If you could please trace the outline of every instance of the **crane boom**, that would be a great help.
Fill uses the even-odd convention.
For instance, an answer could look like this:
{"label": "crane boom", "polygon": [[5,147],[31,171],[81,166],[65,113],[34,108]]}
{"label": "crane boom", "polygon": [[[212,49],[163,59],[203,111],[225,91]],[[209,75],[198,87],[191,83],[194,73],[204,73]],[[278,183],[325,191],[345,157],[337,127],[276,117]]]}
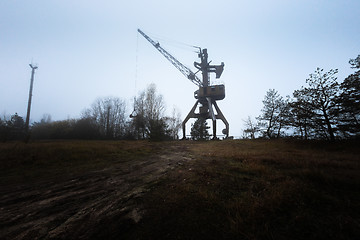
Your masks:
{"label": "crane boom", "polygon": [[180,62],[168,52],[164,49],[162,48],[158,42],[156,42],[139,29],[138,28],[138,32],[155,47],[158,51],[174,65],[177,69],[191,81],[195,84],[200,87],[204,86],[203,85],[202,81],[196,76],[194,72],[193,72],[187,67]]}

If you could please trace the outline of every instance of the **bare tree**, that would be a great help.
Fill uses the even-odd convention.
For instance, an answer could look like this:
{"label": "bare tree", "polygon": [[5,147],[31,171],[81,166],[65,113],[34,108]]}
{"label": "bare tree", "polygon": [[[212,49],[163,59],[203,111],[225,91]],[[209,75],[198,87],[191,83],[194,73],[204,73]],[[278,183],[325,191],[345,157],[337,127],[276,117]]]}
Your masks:
{"label": "bare tree", "polygon": [[258,123],[257,123],[254,121],[252,119],[249,115],[248,118],[244,120],[243,121],[245,125],[245,129],[243,131],[245,137],[248,138],[249,135],[251,139],[255,139],[256,135],[256,134],[259,130],[259,128]]}
{"label": "bare tree", "polygon": [[172,116],[167,118],[167,122],[171,138],[174,139],[179,139],[179,138],[178,134],[180,130],[182,125],[181,116],[180,112],[174,107],[172,112]]}
{"label": "bare tree", "polygon": [[121,138],[125,134],[126,122],[126,105],[125,101],[119,98],[115,97],[108,97],[106,98],[99,98],[92,104],[91,109],[86,110],[82,117],[90,117],[96,122],[99,127],[100,132],[103,137],[110,138]]}
{"label": "bare tree", "polygon": [[133,125],[135,129],[137,139],[138,138],[148,138],[156,140],[161,140],[169,136],[169,133],[165,115],[165,103],[162,95],[157,93],[156,86],[155,84],[150,84],[145,91],[141,92],[138,97],[135,98],[134,105],[134,109],[135,115],[133,115]]}
{"label": "bare tree", "polygon": [[52,118],[50,114],[43,114],[43,116],[40,121],[40,123],[42,123],[47,124],[52,122]]}

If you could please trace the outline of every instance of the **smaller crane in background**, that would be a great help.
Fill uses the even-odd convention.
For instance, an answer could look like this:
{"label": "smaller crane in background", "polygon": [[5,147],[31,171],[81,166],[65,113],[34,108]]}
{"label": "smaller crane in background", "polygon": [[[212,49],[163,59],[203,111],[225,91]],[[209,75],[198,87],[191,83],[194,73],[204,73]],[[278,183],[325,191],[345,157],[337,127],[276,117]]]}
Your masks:
{"label": "smaller crane in background", "polygon": [[[159,42],[156,42],[139,29],[138,32],[147,40],[166,58],[184,75],[192,82],[200,88],[194,92],[194,96],[197,101],[182,123],[183,135],[184,140],[186,137],[186,123],[191,118],[196,118],[211,119],[213,123],[213,139],[217,139],[216,130],[216,119],[221,119],[225,125],[225,128],[222,132],[227,139],[229,132],[229,125],[226,119],[222,113],[216,102],[216,101],[225,99],[225,87],[223,84],[213,85],[210,84],[210,73],[216,73],[216,78],[220,78],[224,68],[224,64],[222,61],[221,65],[210,65],[211,61],[209,63],[207,49],[200,49],[198,56],[201,60],[200,63],[194,61],[194,66],[199,70],[195,73],[184,65],[164,49],[160,46]],[[202,72],[202,81],[195,74],[200,71]],[[196,113],[197,108],[200,103],[199,112]],[[216,108],[216,114],[214,111],[213,106]]]}

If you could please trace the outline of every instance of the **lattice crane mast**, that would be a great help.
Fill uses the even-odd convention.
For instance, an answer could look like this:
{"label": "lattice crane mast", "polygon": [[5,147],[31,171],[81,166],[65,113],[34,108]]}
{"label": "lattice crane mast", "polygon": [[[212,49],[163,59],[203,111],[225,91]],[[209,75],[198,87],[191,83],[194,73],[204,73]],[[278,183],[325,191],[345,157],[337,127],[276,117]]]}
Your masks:
{"label": "lattice crane mast", "polygon": [[[138,32],[147,40],[166,58],[185,76],[200,88],[196,92],[195,90],[194,96],[197,100],[195,104],[185,119],[182,124],[183,132],[183,138],[186,139],[186,133],[185,129],[187,121],[191,118],[195,118],[212,119],[213,123],[213,138],[216,139],[216,119],[221,119],[225,125],[223,133],[227,139],[229,132],[229,125],[216,102],[217,100],[221,100],[225,98],[225,87],[223,84],[215,85],[210,85],[210,80],[209,73],[216,73],[216,78],[220,78],[224,68],[224,64],[222,61],[221,65],[210,65],[211,61],[209,63],[207,49],[201,49],[198,55],[201,60],[200,63],[194,61],[194,66],[200,71],[202,72],[202,82],[193,71],[184,65],[164,49],[161,47],[159,42],[156,42],[139,29]],[[195,112],[200,103],[199,112]],[[216,110],[216,115],[213,109],[213,105]]]}
{"label": "lattice crane mast", "polygon": [[138,28],[138,32],[155,47],[158,51],[174,65],[177,69],[191,81],[195,84],[200,87],[203,85],[200,79],[187,67],[180,62],[168,52],[160,46],[160,43],[158,42],[153,41],[152,39],[139,29]]}

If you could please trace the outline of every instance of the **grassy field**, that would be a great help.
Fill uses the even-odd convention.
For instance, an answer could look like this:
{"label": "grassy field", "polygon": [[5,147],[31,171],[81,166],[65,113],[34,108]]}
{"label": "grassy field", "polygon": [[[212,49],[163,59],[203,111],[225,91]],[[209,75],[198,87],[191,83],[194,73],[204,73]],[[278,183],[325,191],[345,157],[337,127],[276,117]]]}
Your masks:
{"label": "grassy field", "polygon": [[1,164],[0,168],[1,174],[0,179],[2,183],[21,183],[29,181],[45,181],[51,178],[66,178],[74,175],[83,174],[95,170],[106,168],[118,163],[130,162],[135,159],[143,158],[155,153],[157,149],[156,145],[143,141],[134,142],[118,141],[45,141],[43,142],[34,142],[27,144],[20,142],[0,143],[0,160]]}
{"label": "grassy field", "polygon": [[[127,205],[127,213],[120,212],[116,215],[99,215],[94,225],[84,218],[80,223],[91,228],[99,228],[87,235],[64,235],[63,240],[72,236],[84,236],[88,238],[161,239],[360,239],[360,142],[306,142],[290,140],[269,141],[265,140],[230,140],[226,141],[194,142],[190,141],[157,143],[143,141],[95,142],[88,141],[17,143],[0,144],[1,176],[1,187],[6,196],[11,194],[11,187],[33,185],[38,182],[51,181],[55,184],[77,176],[85,176],[90,172],[98,172],[107,169],[121,169],[116,171],[101,173],[103,182],[124,175],[132,189],[141,186],[143,190],[132,197],[131,205]],[[57,223],[45,228],[50,232],[76,213],[70,213],[58,218]],[[7,218],[0,218],[0,230],[4,232],[11,224],[6,224]],[[125,201],[110,202],[114,209],[124,209]],[[43,231],[35,237],[52,238]],[[101,192],[101,198],[112,197],[114,191],[110,191],[105,196]],[[163,165],[153,165],[150,172],[147,162],[154,164],[162,161]],[[25,238],[30,235],[18,235],[18,238]],[[91,198],[100,198],[97,194]],[[164,168],[159,172],[154,169]],[[9,232],[4,237],[12,236]]]}

